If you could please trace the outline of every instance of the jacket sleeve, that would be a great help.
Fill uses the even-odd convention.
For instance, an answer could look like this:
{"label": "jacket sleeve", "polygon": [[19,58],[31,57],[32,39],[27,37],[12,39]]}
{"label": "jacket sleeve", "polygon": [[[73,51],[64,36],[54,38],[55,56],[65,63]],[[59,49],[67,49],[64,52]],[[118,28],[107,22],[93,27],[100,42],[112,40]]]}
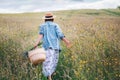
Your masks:
{"label": "jacket sleeve", "polygon": [[55,29],[56,31],[57,37],[61,39],[63,39],[65,37],[61,29],[57,24],[55,28],[57,29]]}
{"label": "jacket sleeve", "polygon": [[40,26],[39,29],[39,34],[43,34],[44,36],[44,30],[43,26]]}

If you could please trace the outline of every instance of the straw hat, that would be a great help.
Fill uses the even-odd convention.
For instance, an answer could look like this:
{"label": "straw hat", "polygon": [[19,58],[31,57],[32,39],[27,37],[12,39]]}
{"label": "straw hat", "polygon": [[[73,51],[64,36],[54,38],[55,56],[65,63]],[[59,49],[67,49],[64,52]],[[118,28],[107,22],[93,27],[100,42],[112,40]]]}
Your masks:
{"label": "straw hat", "polygon": [[44,17],[41,19],[53,19],[57,16],[52,16],[54,15],[50,12],[49,12],[47,13],[46,13]]}

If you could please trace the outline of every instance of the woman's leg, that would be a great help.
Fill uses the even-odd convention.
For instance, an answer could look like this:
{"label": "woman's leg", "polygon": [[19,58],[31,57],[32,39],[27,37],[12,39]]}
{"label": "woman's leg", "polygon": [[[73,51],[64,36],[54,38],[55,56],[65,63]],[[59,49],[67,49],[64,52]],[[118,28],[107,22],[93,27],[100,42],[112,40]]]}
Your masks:
{"label": "woman's leg", "polygon": [[48,80],[52,80],[51,76],[48,76]]}

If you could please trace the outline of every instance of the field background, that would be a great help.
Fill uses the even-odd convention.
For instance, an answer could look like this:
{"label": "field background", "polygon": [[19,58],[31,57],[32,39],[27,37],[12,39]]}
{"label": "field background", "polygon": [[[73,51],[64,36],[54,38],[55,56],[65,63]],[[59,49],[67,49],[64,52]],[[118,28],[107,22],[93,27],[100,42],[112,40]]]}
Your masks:
{"label": "field background", "polygon": [[[61,42],[62,50],[61,54],[60,55],[59,62],[54,78],[53,76],[53,80],[120,80],[120,10],[116,9],[91,10],[77,10],[63,11],[59,11],[53,12],[57,17],[55,18],[55,22],[59,24],[62,29],[62,30],[65,35],[71,42],[73,46],[69,49],[67,49],[63,42]],[[46,79],[41,73],[41,64],[38,65],[40,66],[35,67],[31,65],[27,59],[23,58],[23,52],[24,52],[30,49],[34,44],[38,36],[39,26],[40,24],[44,22],[41,18],[44,16],[44,12],[40,13],[32,13],[10,14],[0,14],[0,80],[46,80]]]}

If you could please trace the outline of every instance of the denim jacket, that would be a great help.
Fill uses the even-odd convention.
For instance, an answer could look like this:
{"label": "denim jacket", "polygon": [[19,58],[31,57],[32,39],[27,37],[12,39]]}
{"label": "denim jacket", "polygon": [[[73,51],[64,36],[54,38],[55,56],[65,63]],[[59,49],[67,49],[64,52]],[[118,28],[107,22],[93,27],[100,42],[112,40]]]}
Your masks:
{"label": "denim jacket", "polygon": [[40,24],[40,29],[39,34],[42,34],[43,36],[43,41],[42,39],[43,43],[42,45],[45,49],[46,50],[49,48],[61,50],[60,45],[60,39],[64,38],[65,37],[60,28],[58,24],[55,23],[50,21],[46,21],[46,22],[41,25]]}

